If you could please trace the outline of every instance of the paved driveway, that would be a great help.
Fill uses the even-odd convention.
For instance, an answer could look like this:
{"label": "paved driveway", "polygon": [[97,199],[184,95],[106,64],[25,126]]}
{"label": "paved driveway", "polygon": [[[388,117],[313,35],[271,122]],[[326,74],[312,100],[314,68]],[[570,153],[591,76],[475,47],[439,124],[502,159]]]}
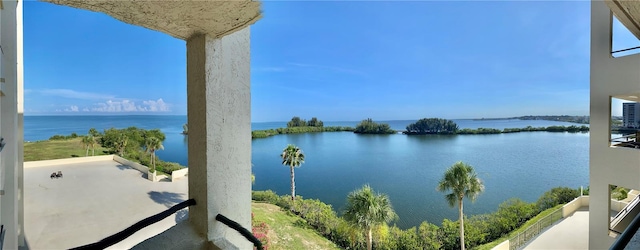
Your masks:
{"label": "paved driveway", "polygon": [[[120,231],[145,218],[158,213],[186,199],[188,194],[188,178],[183,178],[173,182],[149,182],[141,172],[113,161],[96,162],[24,168],[25,220],[25,232],[27,243],[31,249],[66,249],[95,242]],[[114,249],[127,249],[148,238],[168,229],[186,216],[186,210],[180,212],[138,232],[122,242],[110,248]],[[65,178],[50,179],[50,174],[61,170]]]}

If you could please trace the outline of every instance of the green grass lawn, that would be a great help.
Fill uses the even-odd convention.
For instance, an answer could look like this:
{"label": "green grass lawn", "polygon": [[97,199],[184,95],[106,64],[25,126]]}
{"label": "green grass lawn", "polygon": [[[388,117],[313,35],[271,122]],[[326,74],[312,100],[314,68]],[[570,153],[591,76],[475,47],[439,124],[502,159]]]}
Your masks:
{"label": "green grass lawn", "polygon": [[[52,140],[32,142],[24,142],[24,161],[33,161],[44,160],[61,159],[75,157],[83,157],[87,154],[81,142],[81,138],[73,138],[75,139],[61,140]],[[95,151],[95,155],[107,155],[104,151],[108,150],[97,145]],[[89,156],[92,156],[92,149],[89,149]]]}
{"label": "green grass lawn", "polygon": [[295,215],[290,214],[283,210],[279,207],[271,204],[252,202],[252,210],[254,214],[254,220],[257,222],[265,222],[269,227],[269,233],[267,234],[270,240],[270,250],[308,249],[340,249],[334,243],[323,237],[309,227],[305,220]]}

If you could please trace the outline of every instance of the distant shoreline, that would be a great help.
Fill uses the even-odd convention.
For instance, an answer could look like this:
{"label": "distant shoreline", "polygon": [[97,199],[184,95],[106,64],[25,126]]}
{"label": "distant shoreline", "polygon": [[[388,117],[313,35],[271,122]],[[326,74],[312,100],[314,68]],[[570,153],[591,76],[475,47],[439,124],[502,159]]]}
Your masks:
{"label": "distant shoreline", "polygon": [[[502,129],[488,128],[483,128],[471,129],[467,128],[459,130],[454,133],[441,133],[437,132],[419,133],[409,133],[405,130],[396,130],[396,132],[391,134],[418,135],[468,135],[491,134],[502,134],[526,132],[558,132],[581,133],[589,132],[589,126],[578,126],[572,125],[570,126],[560,126],[534,127],[530,126],[523,128],[506,128]],[[266,138],[271,136],[285,134],[317,133],[322,132],[354,132],[353,127],[295,127],[293,128],[284,128],[261,130],[256,130],[252,131],[252,139]],[[380,135],[390,134],[388,133],[381,133]]]}
{"label": "distant shoreline", "polygon": [[558,116],[552,116],[546,115],[544,116],[522,116],[518,117],[500,118],[485,118],[473,119],[474,121],[493,120],[510,120],[514,119],[523,120],[543,120],[548,121],[567,122],[581,124],[589,124],[589,116],[570,116],[566,115]]}

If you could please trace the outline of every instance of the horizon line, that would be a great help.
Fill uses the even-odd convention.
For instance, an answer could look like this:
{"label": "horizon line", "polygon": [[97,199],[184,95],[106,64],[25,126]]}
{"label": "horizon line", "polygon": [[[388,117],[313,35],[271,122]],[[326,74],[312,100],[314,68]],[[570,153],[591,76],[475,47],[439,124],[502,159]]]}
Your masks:
{"label": "horizon line", "polygon": [[[38,116],[42,117],[53,116],[64,116],[68,117],[79,116],[86,116],[84,117],[93,116],[188,116],[185,114],[160,114],[154,113],[132,114],[120,113],[116,114],[110,113],[96,113],[94,114],[24,114],[24,116],[34,117]],[[589,115],[520,115],[522,116],[502,117],[496,117],[488,118],[484,117],[480,118],[445,118],[443,119],[456,120],[486,120],[509,119],[516,119],[520,117],[533,116],[584,116],[589,117]],[[412,119],[382,119],[376,121],[416,121],[423,118],[418,119],[414,118]],[[363,120],[361,119],[359,120],[327,120],[327,122],[358,122]],[[282,122],[289,122],[286,120],[284,121],[251,121],[251,123],[259,123]]]}

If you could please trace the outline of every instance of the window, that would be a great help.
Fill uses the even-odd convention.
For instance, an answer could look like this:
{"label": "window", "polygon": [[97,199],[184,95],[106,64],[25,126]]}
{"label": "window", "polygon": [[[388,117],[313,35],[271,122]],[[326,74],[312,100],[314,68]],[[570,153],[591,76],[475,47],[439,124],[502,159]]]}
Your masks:
{"label": "window", "polygon": [[615,147],[640,148],[640,140],[638,140],[640,132],[640,116],[636,115],[640,112],[640,93],[635,94],[621,95],[611,97],[611,110],[610,129],[611,135],[610,142],[610,146]]}
{"label": "window", "polygon": [[640,53],[640,40],[634,35],[613,15],[612,30],[612,50],[611,52],[613,57],[621,57],[635,54]]}

